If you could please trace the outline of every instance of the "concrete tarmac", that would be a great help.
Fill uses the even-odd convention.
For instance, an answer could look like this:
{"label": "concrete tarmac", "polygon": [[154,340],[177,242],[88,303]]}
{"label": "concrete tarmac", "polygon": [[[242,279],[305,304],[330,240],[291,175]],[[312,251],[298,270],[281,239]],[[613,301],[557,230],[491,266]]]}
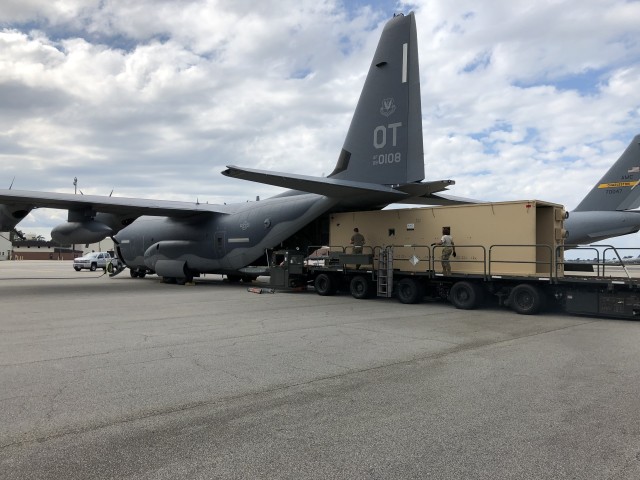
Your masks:
{"label": "concrete tarmac", "polygon": [[70,262],[0,262],[0,479],[213,479],[276,478],[299,479],[640,479],[640,323],[548,313],[531,317],[496,308],[462,312],[445,303],[402,305],[393,300],[356,300],[348,296],[321,297],[312,292],[263,294],[249,293],[245,284],[229,284],[218,276],[207,276],[194,286],[163,285],[155,276],[134,280],[126,273],[112,279],[97,272],[74,272]]}

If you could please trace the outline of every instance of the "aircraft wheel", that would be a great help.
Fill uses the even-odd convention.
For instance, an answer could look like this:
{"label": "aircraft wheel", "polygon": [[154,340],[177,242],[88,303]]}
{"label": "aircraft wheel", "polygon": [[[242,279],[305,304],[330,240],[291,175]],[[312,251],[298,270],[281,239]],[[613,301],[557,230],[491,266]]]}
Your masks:
{"label": "aircraft wheel", "polygon": [[138,271],[134,269],[130,269],[130,276],[133,278],[137,278],[139,275]]}
{"label": "aircraft wheel", "polygon": [[511,308],[519,314],[526,315],[530,315],[537,314],[542,308],[544,304],[544,293],[536,286],[529,284],[520,284],[512,290],[508,300],[508,303]]}
{"label": "aircraft wheel", "polygon": [[146,276],[146,272],[144,271],[138,271],[137,273],[137,277],[140,278],[144,278]]}
{"label": "aircraft wheel", "polygon": [[241,281],[242,277],[240,275],[236,275],[230,274],[232,275],[227,275],[227,278],[228,282],[233,283],[237,283]]}
{"label": "aircraft wheel", "polygon": [[465,281],[461,281],[454,284],[450,291],[449,299],[454,306],[458,309],[462,309],[469,310],[477,308],[481,304],[483,293],[481,287],[476,284]]}
{"label": "aircraft wheel", "polygon": [[335,294],[337,290],[336,280],[331,276],[324,273],[320,273],[316,278],[314,282],[314,286],[317,293],[322,296],[330,296]]}
{"label": "aircraft wheel", "polygon": [[404,278],[397,284],[397,297],[400,302],[404,304],[412,304],[419,303],[424,295],[422,285],[417,280],[410,278]]}
{"label": "aircraft wheel", "polygon": [[371,297],[372,290],[372,286],[368,279],[361,275],[353,277],[350,283],[350,292],[353,297],[357,299],[366,299]]}

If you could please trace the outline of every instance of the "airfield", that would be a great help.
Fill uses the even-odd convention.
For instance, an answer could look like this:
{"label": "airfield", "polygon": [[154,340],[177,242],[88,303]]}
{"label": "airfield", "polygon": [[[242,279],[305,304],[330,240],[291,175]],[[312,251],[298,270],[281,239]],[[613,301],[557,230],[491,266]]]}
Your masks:
{"label": "airfield", "polygon": [[154,276],[132,280],[126,272],[112,279],[99,272],[74,272],[69,261],[0,262],[0,479],[208,479],[212,478],[487,479],[640,479],[640,322],[570,316],[552,312],[528,318],[497,307],[474,311],[457,310],[445,303],[402,305],[393,300],[356,300],[348,295],[321,297],[312,292],[250,293],[246,284],[229,284],[220,276],[205,276],[193,286],[164,285]]}

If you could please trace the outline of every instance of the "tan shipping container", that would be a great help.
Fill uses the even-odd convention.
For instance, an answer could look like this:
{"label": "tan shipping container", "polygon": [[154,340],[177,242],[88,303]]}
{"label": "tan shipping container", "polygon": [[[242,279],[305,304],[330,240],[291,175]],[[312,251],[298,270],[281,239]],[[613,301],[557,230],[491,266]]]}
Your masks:
{"label": "tan shipping container", "polygon": [[[451,235],[455,244],[457,256],[450,259],[453,273],[466,274],[517,275],[549,276],[555,268],[551,261],[556,251],[556,247],[563,244],[563,222],[565,215],[564,206],[536,200],[519,201],[357,212],[351,212],[332,214],[330,220],[330,246],[348,246],[355,227],[364,235],[366,243],[365,253],[374,251],[376,258],[381,247],[394,246],[394,268],[402,271],[421,272],[429,270],[431,250],[430,245],[440,240],[443,226],[451,226]],[[434,271],[441,272],[440,256],[442,247],[434,247]]]}

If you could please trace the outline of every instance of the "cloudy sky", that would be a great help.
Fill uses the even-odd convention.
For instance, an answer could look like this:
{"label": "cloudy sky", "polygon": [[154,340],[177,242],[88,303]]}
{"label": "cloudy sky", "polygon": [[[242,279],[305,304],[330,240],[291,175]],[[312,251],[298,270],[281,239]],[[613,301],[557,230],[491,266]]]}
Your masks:
{"label": "cloudy sky", "polygon": [[[450,194],[494,201],[537,198],[575,207],[640,130],[640,2],[620,0],[491,0],[424,0],[407,3],[388,0],[136,0],[3,0],[0,12],[0,185],[17,189],[74,192],[73,177],[83,193],[154,198],[215,203],[242,201],[279,193],[280,189],[223,177],[220,173],[229,164],[313,175],[327,174],[333,169],[383,25],[396,12],[416,11],[420,58],[426,175],[428,180],[451,178],[457,182]],[[40,210],[18,225],[23,231],[47,234],[51,227],[66,220],[66,211]]]}

